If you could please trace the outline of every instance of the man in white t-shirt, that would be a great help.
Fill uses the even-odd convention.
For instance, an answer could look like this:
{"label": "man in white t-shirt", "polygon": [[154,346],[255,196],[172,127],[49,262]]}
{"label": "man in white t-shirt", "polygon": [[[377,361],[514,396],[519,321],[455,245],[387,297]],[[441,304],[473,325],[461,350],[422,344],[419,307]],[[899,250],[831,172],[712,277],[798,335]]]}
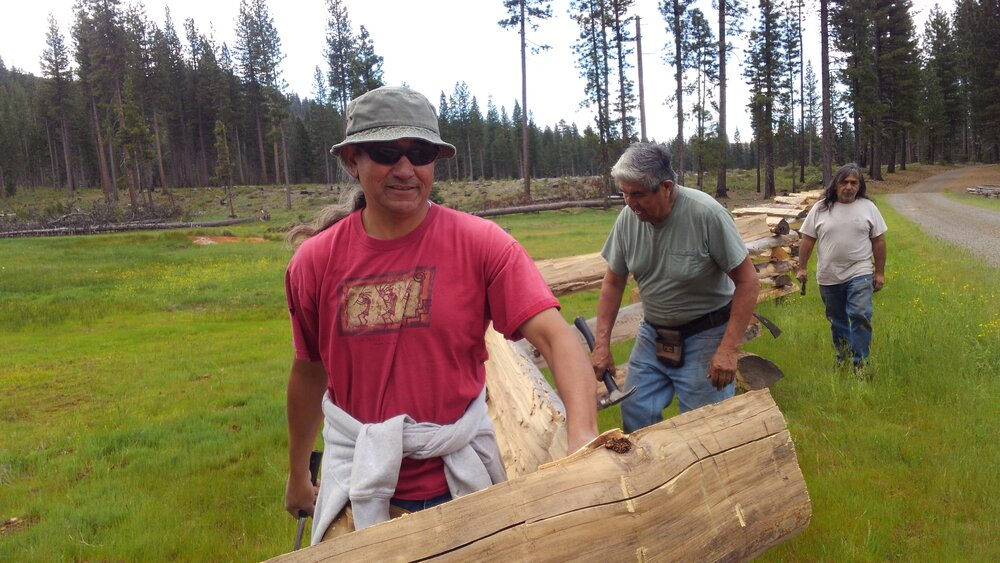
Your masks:
{"label": "man in white t-shirt", "polygon": [[860,369],[869,355],[872,336],[873,293],[881,290],[885,282],[886,243],[884,234],[887,230],[886,223],[872,200],[867,197],[863,173],[857,164],[851,163],[840,168],[824,192],[824,199],[813,206],[799,231],[801,238],[797,279],[806,284],[808,262],[813,249],[818,242],[816,279],[830,325],[838,364],[851,361],[855,369]]}

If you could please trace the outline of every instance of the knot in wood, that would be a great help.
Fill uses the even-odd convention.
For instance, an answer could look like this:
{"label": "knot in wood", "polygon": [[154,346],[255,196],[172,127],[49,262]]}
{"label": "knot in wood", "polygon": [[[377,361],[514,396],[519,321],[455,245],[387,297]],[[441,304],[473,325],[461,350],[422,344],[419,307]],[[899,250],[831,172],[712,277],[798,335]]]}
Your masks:
{"label": "knot in wood", "polygon": [[631,450],[632,445],[628,439],[624,437],[617,437],[611,439],[603,445],[604,447],[620,454],[624,454]]}

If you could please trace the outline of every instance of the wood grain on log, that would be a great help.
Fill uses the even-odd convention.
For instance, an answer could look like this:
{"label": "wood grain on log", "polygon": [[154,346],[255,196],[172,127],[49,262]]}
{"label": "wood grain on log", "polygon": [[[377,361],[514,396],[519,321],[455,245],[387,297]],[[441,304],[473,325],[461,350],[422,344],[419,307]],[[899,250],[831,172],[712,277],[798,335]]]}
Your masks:
{"label": "wood grain on log", "polygon": [[566,455],[567,443],[565,428],[565,409],[560,399],[536,366],[516,348],[514,344],[491,328],[487,331],[486,340],[489,357],[486,366],[487,403],[508,477],[514,477],[533,472],[542,464]]}
{"label": "wood grain on log", "polygon": [[599,287],[607,270],[607,265],[600,253],[593,253],[554,259],[539,260],[535,263],[546,282],[556,296],[583,290]]}
{"label": "wood grain on log", "polygon": [[774,206],[760,206],[740,208],[732,210],[733,215],[739,217],[749,215],[765,215],[781,217],[796,218],[805,218],[809,211],[793,206],[772,205]]}
{"label": "wood grain on log", "polygon": [[728,400],[691,411],[629,435],[611,430],[574,455],[542,467],[537,471],[452,501],[279,557],[273,561],[410,561],[431,559],[437,561],[573,561],[667,560],[684,561],[747,560],[805,530],[811,519],[810,500],[784,418],[767,390],[744,393]]}
{"label": "wood grain on log", "polygon": [[792,244],[796,244],[799,239],[798,233],[794,232],[780,236],[775,236],[767,237],[746,243],[747,248],[751,255],[759,254],[764,251],[779,246],[787,246]]}
{"label": "wood grain on log", "polygon": [[766,222],[771,232],[775,235],[783,235],[788,234],[791,230],[788,220],[785,218],[766,217]]}
{"label": "wood grain on log", "polygon": [[734,220],[741,238],[746,242],[774,235],[767,221],[767,217],[763,215],[748,215],[746,216],[736,217]]}

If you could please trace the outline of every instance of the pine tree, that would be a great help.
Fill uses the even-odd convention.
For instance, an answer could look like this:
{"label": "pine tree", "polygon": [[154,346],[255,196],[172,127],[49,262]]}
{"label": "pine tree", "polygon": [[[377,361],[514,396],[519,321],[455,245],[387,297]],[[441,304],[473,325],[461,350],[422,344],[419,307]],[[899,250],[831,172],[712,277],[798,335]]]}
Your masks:
{"label": "pine tree", "polygon": [[719,143],[717,183],[715,197],[720,198],[728,197],[727,176],[727,168],[729,157],[727,123],[727,79],[726,75],[727,59],[731,45],[728,41],[731,34],[738,34],[740,30],[745,11],[744,5],[734,0],[717,0],[718,14],[718,70],[719,74],[718,87],[719,114],[717,132]]}
{"label": "pine tree", "polygon": [[[46,36],[46,47],[42,55],[40,63],[42,75],[47,79],[46,87],[43,91],[45,105],[51,118],[57,125],[61,141],[67,188],[73,197],[77,187],[71,161],[69,118],[73,110],[72,97],[72,71],[70,66],[68,49],[55,19],[50,13],[48,17],[48,30]],[[59,178],[53,180],[58,184]]]}
{"label": "pine tree", "polygon": [[933,163],[939,154],[944,162],[949,163],[953,161],[954,154],[953,147],[961,128],[961,103],[958,72],[958,52],[949,16],[937,7],[931,10],[925,25],[924,40],[924,73],[923,112],[928,144],[927,149],[927,159]]}
{"label": "pine tree", "polygon": [[[283,57],[281,53],[281,42],[266,4],[265,0],[241,0],[236,32],[237,39],[236,54],[247,90],[247,95],[256,128],[261,183],[268,183],[267,162],[264,145],[267,124],[271,121],[267,109],[280,107],[277,102],[281,94],[278,66]],[[276,165],[275,170],[274,183],[280,182],[279,172]]]}
{"label": "pine tree", "polygon": [[596,105],[595,118],[596,131],[591,130],[592,138],[596,143],[595,151],[599,154],[599,169],[603,178],[605,192],[609,194],[613,193],[610,175],[610,152],[609,141],[611,137],[609,73],[609,45],[607,35],[608,24],[603,0],[572,0],[570,6],[570,15],[580,28],[579,38],[572,48],[577,57],[576,65],[586,82],[584,106]]}
{"label": "pine tree", "polygon": [[664,58],[667,63],[673,65],[676,88],[673,98],[677,108],[677,134],[674,147],[673,156],[674,166],[678,183],[683,184],[685,175],[684,118],[683,93],[683,78],[685,70],[690,67],[684,45],[689,41],[688,20],[684,15],[694,0],[662,0],[659,9],[666,23],[666,30],[673,43],[665,46]]}
{"label": "pine tree", "polygon": [[750,81],[751,100],[749,106],[751,113],[751,122],[755,132],[756,143],[759,147],[758,160],[763,162],[765,169],[763,187],[763,198],[768,199],[774,196],[775,190],[774,170],[775,166],[775,151],[774,140],[775,110],[778,105],[782,78],[785,74],[783,65],[784,55],[780,31],[780,15],[773,0],[759,0],[759,13],[756,28],[751,31],[748,52],[748,63],[743,73]]}
{"label": "pine tree", "polygon": [[[507,17],[497,23],[505,29],[518,28],[520,36],[522,92],[521,101],[521,136],[522,140],[521,151],[522,176],[524,184],[525,201],[531,201],[530,181],[531,173],[530,167],[528,123],[527,84],[527,73],[526,68],[527,46],[526,30],[529,26],[532,31],[537,31],[538,27],[537,21],[548,19],[552,16],[550,0],[503,0],[504,7],[507,11]],[[535,54],[538,50],[549,48],[545,45],[531,49]]]}

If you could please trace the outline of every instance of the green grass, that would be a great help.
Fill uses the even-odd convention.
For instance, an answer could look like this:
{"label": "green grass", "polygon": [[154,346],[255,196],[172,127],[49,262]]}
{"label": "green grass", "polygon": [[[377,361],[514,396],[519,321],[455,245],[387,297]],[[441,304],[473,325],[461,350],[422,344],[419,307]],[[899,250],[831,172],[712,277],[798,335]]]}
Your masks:
{"label": "green grass", "polygon": [[954,201],[964,204],[982,208],[994,211],[1000,211],[1000,198],[991,198],[980,195],[976,195],[964,193],[948,192],[944,192],[946,196]]}
{"label": "green grass", "polygon": [[[285,385],[292,352],[283,296],[283,274],[290,252],[266,223],[227,228],[234,235],[267,237],[266,242],[195,246],[186,231],[0,241],[0,530],[0,561],[107,560],[261,560],[290,550],[295,522],[282,509],[286,472]],[[887,288],[876,296],[874,357],[865,378],[834,370],[827,326],[816,291],[759,308],[785,330],[780,339],[758,338],[747,347],[776,362],[787,375],[771,390],[787,419],[813,504],[812,523],[805,532],[760,557],[773,561],[1000,560],[997,430],[1000,426],[1000,302],[995,281],[999,272],[928,238],[882,204],[890,228]],[[538,259],[599,251],[615,213],[576,210],[497,218]],[[562,298],[564,317],[594,316],[596,290]],[[616,407],[602,412],[601,429],[620,425]],[[624,363],[631,343],[616,345],[615,358]],[[281,220],[291,221],[308,210],[296,208]]]}
{"label": "green grass", "polygon": [[998,273],[962,251],[942,249],[885,205],[880,206],[890,227],[886,289],[876,294],[872,361],[863,376],[833,369],[833,351],[818,292],[758,307],[786,331],[779,339],[759,338],[746,347],[781,365],[787,376],[771,389],[788,422],[813,504],[813,522],[801,536],[765,554],[760,560],[839,561],[923,560],[928,561],[994,561],[1000,558],[1000,504],[996,431],[1000,426],[1000,345],[1000,301],[995,280]]}

